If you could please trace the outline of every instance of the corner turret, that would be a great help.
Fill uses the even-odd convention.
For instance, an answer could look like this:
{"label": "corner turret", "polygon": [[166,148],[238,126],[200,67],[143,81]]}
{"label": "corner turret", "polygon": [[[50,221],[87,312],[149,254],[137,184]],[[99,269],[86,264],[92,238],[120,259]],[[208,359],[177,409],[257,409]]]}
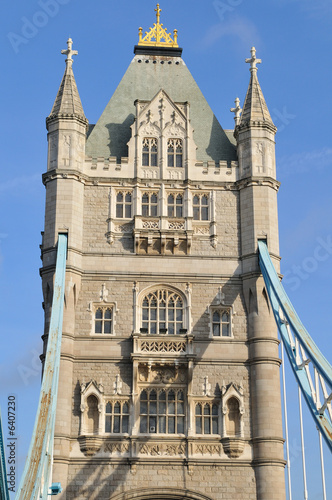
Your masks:
{"label": "corner turret", "polygon": [[[257,64],[261,64],[261,59],[256,59],[256,50],[253,46],[251,49],[251,58],[245,59],[245,62],[250,64],[250,70],[251,76],[241,116],[241,118],[237,118],[234,134],[237,141],[240,173],[240,178],[256,176],[262,176],[276,178],[275,163],[275,135],[277,130],[272,120],[257,77]],[[236,108],[231,109],[236,113]]]}

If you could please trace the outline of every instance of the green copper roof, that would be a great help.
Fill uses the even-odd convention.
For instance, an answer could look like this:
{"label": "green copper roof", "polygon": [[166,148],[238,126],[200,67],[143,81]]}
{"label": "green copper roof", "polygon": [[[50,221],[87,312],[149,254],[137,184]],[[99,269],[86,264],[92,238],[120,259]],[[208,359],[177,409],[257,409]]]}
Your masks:
{"label": "green copper roof", "polygon": [[190,119],[194,132],[194,139],[197,146],[197,161],[203,161],[236,160],[236,148],[220,125],[184,62],[180,57],[170,58],[159,56],[152,56],[136,55],[98,121],[89,134],[86,145],[86,155],[94,157],[104,157],[115,156],[119,159],[128,156],[127,144],[131,136],[131,127],[135,117],[135,108],[134,103],[136,99],[150,101],[160,89],[164,90],[174,102],[190,102]]}

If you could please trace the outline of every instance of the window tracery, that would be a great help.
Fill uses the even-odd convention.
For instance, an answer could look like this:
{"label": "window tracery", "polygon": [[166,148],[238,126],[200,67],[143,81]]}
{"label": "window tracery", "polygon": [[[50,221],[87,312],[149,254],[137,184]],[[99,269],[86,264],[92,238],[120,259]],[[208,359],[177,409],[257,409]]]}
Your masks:
{"label": "window tracery", "polygon": [[143,137],[142,148],[142,166],[144,167],[149,166],[156,167],[158,162],[158,140],[155,138],[151,138],[145,137],[144,139]]}
{"label": "window tracery", "polygon": [[180,334],[183,327],[183,301],[178,294],[170,290],[164,289],[160,289],[149,293],[142,299],[142,330],[150,334],[157,334],[159,333],[172,335],[175,334]]}
{"label": "window tracery", "polygon": [[181,168],[183,165],[183,143],[182,139],[176,138],[177,139],[170,138],[167,142],[167,166],[170,167],[174,167]]}
{"label": "window tracery", "polygon": [[209,198],[207,194],[195,194],[193,198],[193,219],[196,220],[206,221],[209,220]]}
{"label": "window tracery", "polygon": [[119,218],[125,218],[127,219],[132,217],[132,192],[127,192],[121,191],[117,193],[116,198],[116,217]]}
{"label": "window tracery", "polygon": [[217,404],[212,402],[207,402],[205,403],[197,403],[195,406],[195,424],[196,434],[219,434],[219,409]]}
{"label": "window tracery", "polygon": [[129,433],[129,403],[126,401],[117,401],[108,401],[106,405],[105,412],[105,433]]}
{"label": "window tracery", "polygon": [[175,217],[182,218],[183,216],[183,198],[182,194],[169,194],[167,200],[167,205],[168,217]]}
{"label": "window tracery", "polygon": [[154,433],[169,434],[183,434],[185,427],[185,408],[184,391],[180,389],[179,390],[171,389],[166,390],[162,389],[145,389],[141,392],[140,399],[140,432],[152,434]]}
{"label": "window tracery", "polygon": [[145,216],[149,216],[156,217],[158,212],[158,197],[157,193],[153,193],[145,192],[142,196],[142,215]]}
{"label": "window tracery", "polygon": [[95,312],[94,325],[94,333],[99,334],[112,334],[113,330],[113,306],[98,306]]}
{"label": "window tracery", "polygon": [[226,309],[216,309],[212,311],[212,336],[217,337],[231,337],[231,319],[230,310]]}

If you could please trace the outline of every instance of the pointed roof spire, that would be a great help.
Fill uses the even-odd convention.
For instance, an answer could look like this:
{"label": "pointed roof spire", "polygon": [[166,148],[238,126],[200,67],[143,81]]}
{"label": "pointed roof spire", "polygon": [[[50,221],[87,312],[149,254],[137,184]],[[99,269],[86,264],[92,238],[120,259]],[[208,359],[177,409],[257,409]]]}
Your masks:
{"label": "pointed roof spire", "polygon": [[255,47],[251,47],[251,58],[244,59],[246,63],[250,63],[250,67],[251,77],[245,100],[243,107],[240,123],[240,125],[248,124],[251,122],[260,122],[274,126],[260,86],[257,77],[257,66],[255,65],[262,63],[261,59],[256,59],[256,51]]}
{"label": "pointed roof spire", "polygon": [[78,50],[72,50],[73,41],[70,37],[67,41],[68,48],[65,50],[61,50],[61,53],[66,55],[66,69],[50,114],[47,118],[47,123],[54,118],[62,117],[73,118],[73,117],[78,118],[88,123],[88,121],[85,116],[72,69],[73,60],[72,56],[78,54]]}

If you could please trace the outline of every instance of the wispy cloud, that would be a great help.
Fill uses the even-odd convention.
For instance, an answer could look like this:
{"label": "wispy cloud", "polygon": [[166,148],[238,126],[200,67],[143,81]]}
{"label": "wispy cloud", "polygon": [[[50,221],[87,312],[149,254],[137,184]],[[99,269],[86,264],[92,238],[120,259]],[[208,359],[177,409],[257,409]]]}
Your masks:
{"label": "wispy cloud", "polygon": [[41,182],[41,174],[34,174],[30,176],[22,176],[13,178],[8,180],[4,182],[0,182],[0,194],[2,194],[10,192],[14,194],[18,191],[29,189],[30,190],[36,187],[39,187]]}
{"label": "wispy cloud", "polygon": [[278,161],[277,170],[285,176],[289,175],[302,173],[307,172],[313,170],[323,170],[324,168],[332,166],[332,148],[325,147],[319,150],[304,152],[282,157]]}
{"label": "wispy cloud", "polygon": [[246,48],[259,43],[260,39],[256,26],[253,22],[243,17],[237,15],[233,15],[225,22],[221,22],[209,28],[202,41],[202,47],[205,48],[215,44],[219,39],[227,37],[234,37],[240,40]]}

